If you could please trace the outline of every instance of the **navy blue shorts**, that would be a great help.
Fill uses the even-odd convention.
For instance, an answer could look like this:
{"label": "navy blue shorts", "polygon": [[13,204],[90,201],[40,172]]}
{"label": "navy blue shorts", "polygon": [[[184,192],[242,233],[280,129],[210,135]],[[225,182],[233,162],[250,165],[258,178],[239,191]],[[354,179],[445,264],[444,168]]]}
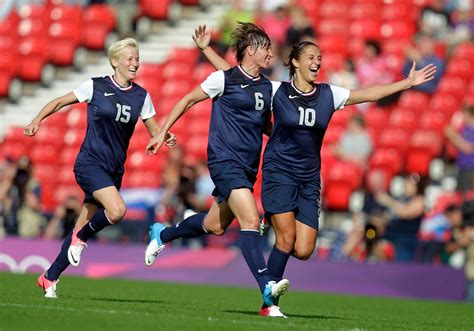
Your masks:
{"label": "navy blue shorts", "polygon": [[253,186],[256,180],[256,174],[249,171],[235,161],[230,160],[211,164],[209,166],[210,175],[214,183],[215,187],[212,193],[213,196],[217,197],[219,203],[226,201],[229,197],[232,190],[240,188],[249,188],[253,193]]}
{"label": "navy blue shorts", "polygon": [[100,206],[100,203],[95,200],[92,193],[106,187],[115,186],[119,191],[120,189],[122,181],[123,173],[119,173],[111,174],[107,172],[98,164],[88,161],[77,160],[74,166],[75,179],[85,194],[84,203],[93,203]]}
{"label": "navy blue shorts", "polygon": [[278,214],[293,211],[297,220],[317,230],[319,226],[320,198],[320,184],[316,181],[302,181],[294,179],[288,174],[274,170],[264,170],[262,184],[262,202],[266,217],[269,218],[274,214]]}

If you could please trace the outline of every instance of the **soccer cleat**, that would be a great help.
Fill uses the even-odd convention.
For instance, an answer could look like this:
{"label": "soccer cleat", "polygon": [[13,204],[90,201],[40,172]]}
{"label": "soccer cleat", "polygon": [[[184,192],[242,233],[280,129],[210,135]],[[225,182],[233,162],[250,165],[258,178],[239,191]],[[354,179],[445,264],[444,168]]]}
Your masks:
{"label": "soccer cleat", "polygon": [[45,298],[57,298],[56,291],[56,286],[59,281],[60,280],[52,281],[51,281],[45,278],[45,272],[44,272],[38,277],[37,281],[37,285],[43,289]]}
{"label": "soccer cleat", "polygon": [[83,250],[87,245],[85,242],[77,237],[77,234],[80,229],[76,229],[78,230],[74,230],[72,236],[71,243],[68,249],[68,259],[71,265],[75,267],[79,266]]}
{"label": "soccer cleat", "polygon": [[276,305],[273,305],[265,308],[261,307],[259,313],[260,316],[273,317],[279,317],[288,318],[287,316],[283,314],[280,310],[280,307]]}
{"label": "soccer cleat", "polygon": [[159,223],[154,223],[150,228],[149,232],[150,240],[145,252],[145,257],[144,261],[147,266],[151,266],[154,262],[159,252],[160,252],[164,249],[165,245],[162,241],[160,235],[162,231],[166,228],[163,224]]}
{"label": "soccer cleat", "polygon": [[263,300],[265,304],[265,305],[270,306],[269,307],[274,305],[274,303],[278,302],[279,297],[284,294],[285,294],[288,289],[290,285],[288,280],[287,279],[283,279],[278,282],[272,281],[270,281],[266,284],[265,289],[262,295]]}
{"label": "soccer cleat", "polygon": [[265,217],[261,217],[259,221],[259,232],[260,236],[264,236],[268,231],[270,227],[270,223],[268,221]]}

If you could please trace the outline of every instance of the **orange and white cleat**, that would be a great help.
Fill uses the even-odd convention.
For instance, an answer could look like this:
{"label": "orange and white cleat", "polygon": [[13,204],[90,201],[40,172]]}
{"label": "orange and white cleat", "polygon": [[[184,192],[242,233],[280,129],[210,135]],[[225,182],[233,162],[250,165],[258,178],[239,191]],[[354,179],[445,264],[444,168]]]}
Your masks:
{"label": "orange and white cleat", "polygon": [[287,316],[283,314],[280,310],[280,307],[276,305],[274,305],[264,308],[260,308],[259,314],[260,316],[271,317],[275,317],[288,318]]}
{"label": "orange and white cleat", "polygon": [[43,289],[45,298],[57,298],[56,291],[56,287],[59,280],[53,281],[51,281],[45,278],[45,272],[44,272],[38,277],[37,281],[37,285]]}
{"label": "orange and white cleat", "polygon": [[85,242],[77,237],[77,234],[80,229],[78,229],[73,231],[72,236],[71,243],[68,249],[68,259],[71,265],[75,267],[79,266],[83,250],[87,245]]}

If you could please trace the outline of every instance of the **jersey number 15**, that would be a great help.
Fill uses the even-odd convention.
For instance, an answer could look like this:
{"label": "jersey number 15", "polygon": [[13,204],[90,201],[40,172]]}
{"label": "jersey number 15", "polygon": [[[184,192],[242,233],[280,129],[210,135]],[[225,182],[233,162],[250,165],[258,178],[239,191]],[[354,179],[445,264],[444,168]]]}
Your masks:
{"label": "jersey number 15", "polygon": [[131,107],[127,105],[122,105],[117,103],[116,105],[117,109],[117,114],[115,120],[124,123],[128,123],[130,119],[130,113]]}

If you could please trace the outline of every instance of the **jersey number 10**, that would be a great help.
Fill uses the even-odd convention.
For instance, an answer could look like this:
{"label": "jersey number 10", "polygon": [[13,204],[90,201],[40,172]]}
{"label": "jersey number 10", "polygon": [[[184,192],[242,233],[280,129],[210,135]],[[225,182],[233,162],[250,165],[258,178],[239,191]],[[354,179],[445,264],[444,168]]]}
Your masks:
{"label": "jersey number 10", "polygon": [[310,126],[314,126],[315,122],[316,122],[316,114],[314,109],[310,108],[305,109],[301,107],[298,108],[298,109],[300,113],[299,122],[300,125]]}
{"label": "jersey number 10", "polygon": [[128,123],[130,119],[130,113],[131,107],[127,105],[121,105],[117,103],[116,105],[117,109],[117,114],[115,120],[124,123]]}

